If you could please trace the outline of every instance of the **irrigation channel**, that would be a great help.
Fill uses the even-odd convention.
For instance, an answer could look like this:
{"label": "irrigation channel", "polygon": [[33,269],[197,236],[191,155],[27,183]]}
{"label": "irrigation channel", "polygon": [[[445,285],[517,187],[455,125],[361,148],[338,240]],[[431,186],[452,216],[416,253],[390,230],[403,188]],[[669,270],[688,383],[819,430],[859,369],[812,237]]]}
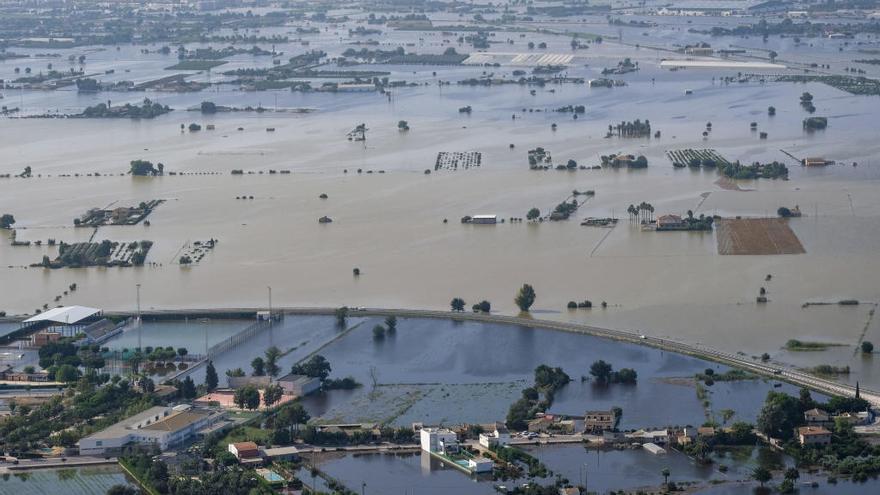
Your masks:
{"label": "irrigation channel", "polygon": [[[614,330],[582,324],[521,317],[477,313],[409,309],[365,308],[350,308],[349,316],[393,316],[411,318],[435,318],[514,325],[584,334],[643,345],[687,355],[727,365],[767,377],[788,382],[794,385],[833,395],[852,396],[857,392],[855,387],[814,376],[804,372],[763,363],[700,345],[694,345],[651,336],[632,330]],[[255,315],[259,309],[237,308],[233,309],[157,310],[142,312],[143,316],[149,318],[171,319],[197,316],[213,318],[248,315]],[[227,350],[234,346],[233,341],[239,343],[272,325],[268,322],[258,322],[212,348]],[[275,308],[278,313],[294,315],[333,315],[337,308],[290,308]],[[880,392],[862,388],[859,395],[876,407],[880,407]],[[115,314],[129,316],[128,312]],[[199,366],[188,368],[187,373]]]}

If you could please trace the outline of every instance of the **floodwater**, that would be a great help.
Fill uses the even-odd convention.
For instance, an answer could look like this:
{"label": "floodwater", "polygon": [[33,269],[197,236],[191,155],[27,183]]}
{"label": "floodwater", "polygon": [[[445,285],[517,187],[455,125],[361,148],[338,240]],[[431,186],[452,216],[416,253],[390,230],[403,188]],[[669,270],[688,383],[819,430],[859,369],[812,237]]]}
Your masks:
{"label": "floodwater", "polygon": [[63,493],[71,495],[91,495],[105,492],[114,485],[126,485],[133,486],[121,469],[116,465],[111,467],[99,467],[26,471],[12,475],[4,474],[0,483],[0,492],[21,495],[39,495],[47,493]]}
{"label": "floodwater", "polygon": [[[749,479],[750,471],[759,464],[779,470],[792,465],[792,460],[765,449],[747,448],[735,456],[717,459],[714,464],[702,465],[675,451],[658,456],[640,449],[630,450],[607,450],[587,449],[579,445],[530,448],[529,452],[563,478],[597,493],[606,493],[610,490],[656,489],[663,481],[661,470],[668,468],[671,472],[669,479],[677,483],[695,483],[706,488],[696,490],[692,493],[719,495],[751,495],[754,489]],[[424,453],[395,455],[389,454],[355,455],[319,461],[320,469],[353,490],[363,487],[365,493],[417,493],[436,494],[456,492],[477,495],[495,493],[494,484],[512,486],[528,480],[496,482],[472,478]],[[801,493],[868,493],[878,485],[875,479],[858,485],[844,481],[832,486],[817,477],[819,488],[801,487]],[[555,481],[555,477],[544,480],[530,480],[549,484]],[[800,481],[812,481],[811,475],[804,473]],[[725,474],[717,469],[722,463],[729,468]]]}
{"label": "floodwater", "polygon": [[[542,364],[563,368],[574,381],[557,392],[550,412],[581,417],[586,410],[619,407],[623,409],[621,429],[632,429],[673,425],[702,425],[708,418],[690,378],[709,367],[722,374],[727,367],[674,353],[577,334],[515,326],[442,320],[400,318],[396,333],[380,341],[374,339],[372,329],[382,319],[371,319],[319,351],[332,365],[332,377],[354,376],[364,387],[355,391],[336,391],[303,400],[312,415],[326,422],[360,422],[391,421],[399,426],[419,422],[429,424],[486,423],[504,419],[510,404],[520,397],[522,389],[532,384],[534,368]],[[734,420],[753,422],[769,390],[779,390],[797,394],[796,387],[763,380],[717,382],[708,389],[710,405],[708,414],[720,422],[720,410],[731,409],[736,412]],[[587,379],[590,365],[601,358],[617,369],[629,367],[638,371],[638,385],[597,386]],[[378,386],[375,391],[372,386],[374,378]]]}
{"label": "floodwater", "polygon": [[[195,94],[4,91],[4,105],[22,106],[26,112],[75,111],[109,98],[116,104],[152,97],[177,109],[170,114],[146,121],[0,119],[0,173],[16,174],[29,165],[37,178],[0,180],[0,212],[14,213],[20,240],[43,240],[43,246],[11,247],[8,232],[0,232],[0,309],[20,315],[50,304],[74,281],[80,288],[58,302],[133,311],[136,284],[141,284],[144,308],[265,307],[270,285],[275,306],[362,306],[446,309],[451,298],[492,301],[494,311],[515,315],[514,292],[524,282],[537,288],[534,316],[624,329],[754,355],[767,352],[781,362],[804,365],[780,350],[789,338],[831,340],[855,348],[867,327],[876,337],[877,325],[868,321],[870,306],[801,308],[803,302],[852,298],[875,303],[880,297],[877,244],[880,239],[880,147],[875,130],[880,98],[853,96],[822,84],[720,83],[731,70],[660,70],[659,59],[675,55],[632,44],[668,47],[709,38],[687,33],[687,27],[704,27],[718,19],[658,19],[659,29],[616,28],[593,16],[582,27],[547,21],[550,27],[624,35],[624,45],[608,41],[578,53],[588,61],[568,68],[567,75],[591,79],[626,56],[640,63],[641,71],[621,76],[629,86],[610,89],[574,85],[471,87],[453,83],[486,72],[511,79],[514,68],[395,66],[359,67],[391,71],[390,78],[428,84],[394,90],[391,100],[373,93],[244,92],[225,84]],[[808,253],[778,256],[718,256],[713,234],[643,232],[625,220],[626,206],[646,200],[658,213],[771,216],[779,206],[799,205],[807,216],[791,222]],[[82,241],[93,235],[91,229],[74,229],[71,221],[91,207],[128,205],[155,198],[167,199],[150,217],[151,226],[101,227],[94,239],[155,241],[145,267],[47,270],[26,266],[56,252],[45,240]],[[788,161],[792,180],[740,182],[746,192],[720,189],[715,172],[672,169],[666,149],[713,148],[729,159]],[[139,47],[61,50],[63,66],[68,53],[88,53],[86,72],[117,71],[109,79],[149,80],[167,74],[174,57],[139,54]],[[461,225],[458,218],[479,213],[521,217],[534,205],[546,213],[576,189],[597,192],[569,222],[485,226]],[[648,170],[529,171],[525,151],[540,145],[549,150],[557,162],[572,158],[584,165],[598,164],[600,155],[623,151],[646,155]],[[785,40],[722,38],[710,40],[716,48],[737,45],[778,50],[781,59],[810,63],[841,59],[840,48],[853,49],[836,40],[811,40],[812,48]],[[439,53],[449,46],[471,51],[443,33],[391,32],[383,37],[384,48],[412,42],[411,51]],[[316,109],[310,114],[234,113],[206,116],[184,110],[207,99],[226,105]],[[426,174],[439,151],[482,151],[480,169]],[[604,139],[608,123],[649,118],[660,139]],[[526,52],[525,42],[546,39],[550,52],[568,53],[570,37],[498,32],[497,41],[514,40],[503,50]],[[798,98],[804,90],[815,95],[816,115],[830,118],[826,131],[805,133]],[[165,170],[194,174],[151,178],[120,176],[138,158],[165,163]],[[211,238],[221,241],[198,265],[184,268],[175,263],[188,243]],[[311,46],[335,55],[347,48],[347,26],[311,37]],[[270,64],[270,59],[243,56],[196,80],[223,81],[222,70]],[[781,148],[797,156],[824,156],[844,164],[806,171],[785,156]],[[579,217],[613,215],[625,219],[613,230],[580,227]],[[880,375],[870,361],[847,378],[880,389]],[[607,309],[566,311],[568,300],[608,301]],[[367,143],[347,142],[345,133],[362,121],[369,127]],[[216,130],[181,134],[180,123],[215,124]],[[585,104],[587,113],[576,120],[553,108]],[[24,60],[0,62],[0,76],[10,79]],[[758,307],[754,300],[761,285],[768,287],[771,303]],[[308,49],[294,42],[278,47],[288,57]],[[752,121],[770,137],[762,141],[748,127]],[[809,366],[831,359],[812,353]],[[400,119],[409,121],[409,133],[396,130]],[[701,133],[710,120],[714,128],[705,140]],[[474,108],[469,116],[456,111],[467,104]],[[316,222],[324,214],[335,220],[330,225]],[[293,171],[290,175],[268,174],[269,169]],[[255,173],[232,177],[233,168]],[[775,117],[766,116],[770,104],[778,109]],[[48,61],[28,60],[36,68]]]}

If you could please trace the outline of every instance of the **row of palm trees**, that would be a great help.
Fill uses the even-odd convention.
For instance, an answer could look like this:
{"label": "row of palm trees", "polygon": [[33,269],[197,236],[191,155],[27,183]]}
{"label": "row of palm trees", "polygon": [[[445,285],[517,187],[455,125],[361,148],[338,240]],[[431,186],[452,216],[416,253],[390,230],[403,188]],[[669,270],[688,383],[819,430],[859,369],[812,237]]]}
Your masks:
{"label": "row of palm trees", "polygon": [[655,209],[650,203],[642,202],[638,205],[629,205],[626,212],[630,215],[630,220],[638,220],[642,223],[647,222],[653,222]]}

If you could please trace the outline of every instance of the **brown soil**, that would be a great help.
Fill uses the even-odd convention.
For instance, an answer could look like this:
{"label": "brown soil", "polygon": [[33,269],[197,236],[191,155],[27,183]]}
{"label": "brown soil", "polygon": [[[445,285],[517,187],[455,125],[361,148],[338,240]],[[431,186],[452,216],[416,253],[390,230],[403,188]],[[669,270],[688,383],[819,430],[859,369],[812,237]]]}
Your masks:
{"label": "brown soil", "polygon": [[716,222],[717,253],[724,255],[757,255],[800,254],[805,253],[805,249],[788,224],[788,220],[780,218],[760,218],[756,219],[722,219]]}

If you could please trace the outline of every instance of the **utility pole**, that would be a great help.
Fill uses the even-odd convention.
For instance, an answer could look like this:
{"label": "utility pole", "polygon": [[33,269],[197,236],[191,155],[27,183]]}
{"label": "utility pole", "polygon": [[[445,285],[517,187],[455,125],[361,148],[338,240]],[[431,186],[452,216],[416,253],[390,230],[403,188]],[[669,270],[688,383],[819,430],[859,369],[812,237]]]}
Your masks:
{"label": "utility pole", "polygon": [[268,292],[268,304],[269,318],[270,324],[271,326],[272,318],[272,290],[271,286],[267,286]]}
{"label": "utility pole", "polygon": [[137,311],[136,316],[136,323],[138,326],[138,350],[140,351],[142,348],[142,337],[141,320],[140,297],[140,292],[141,284],[136,284],[136,307]]}

